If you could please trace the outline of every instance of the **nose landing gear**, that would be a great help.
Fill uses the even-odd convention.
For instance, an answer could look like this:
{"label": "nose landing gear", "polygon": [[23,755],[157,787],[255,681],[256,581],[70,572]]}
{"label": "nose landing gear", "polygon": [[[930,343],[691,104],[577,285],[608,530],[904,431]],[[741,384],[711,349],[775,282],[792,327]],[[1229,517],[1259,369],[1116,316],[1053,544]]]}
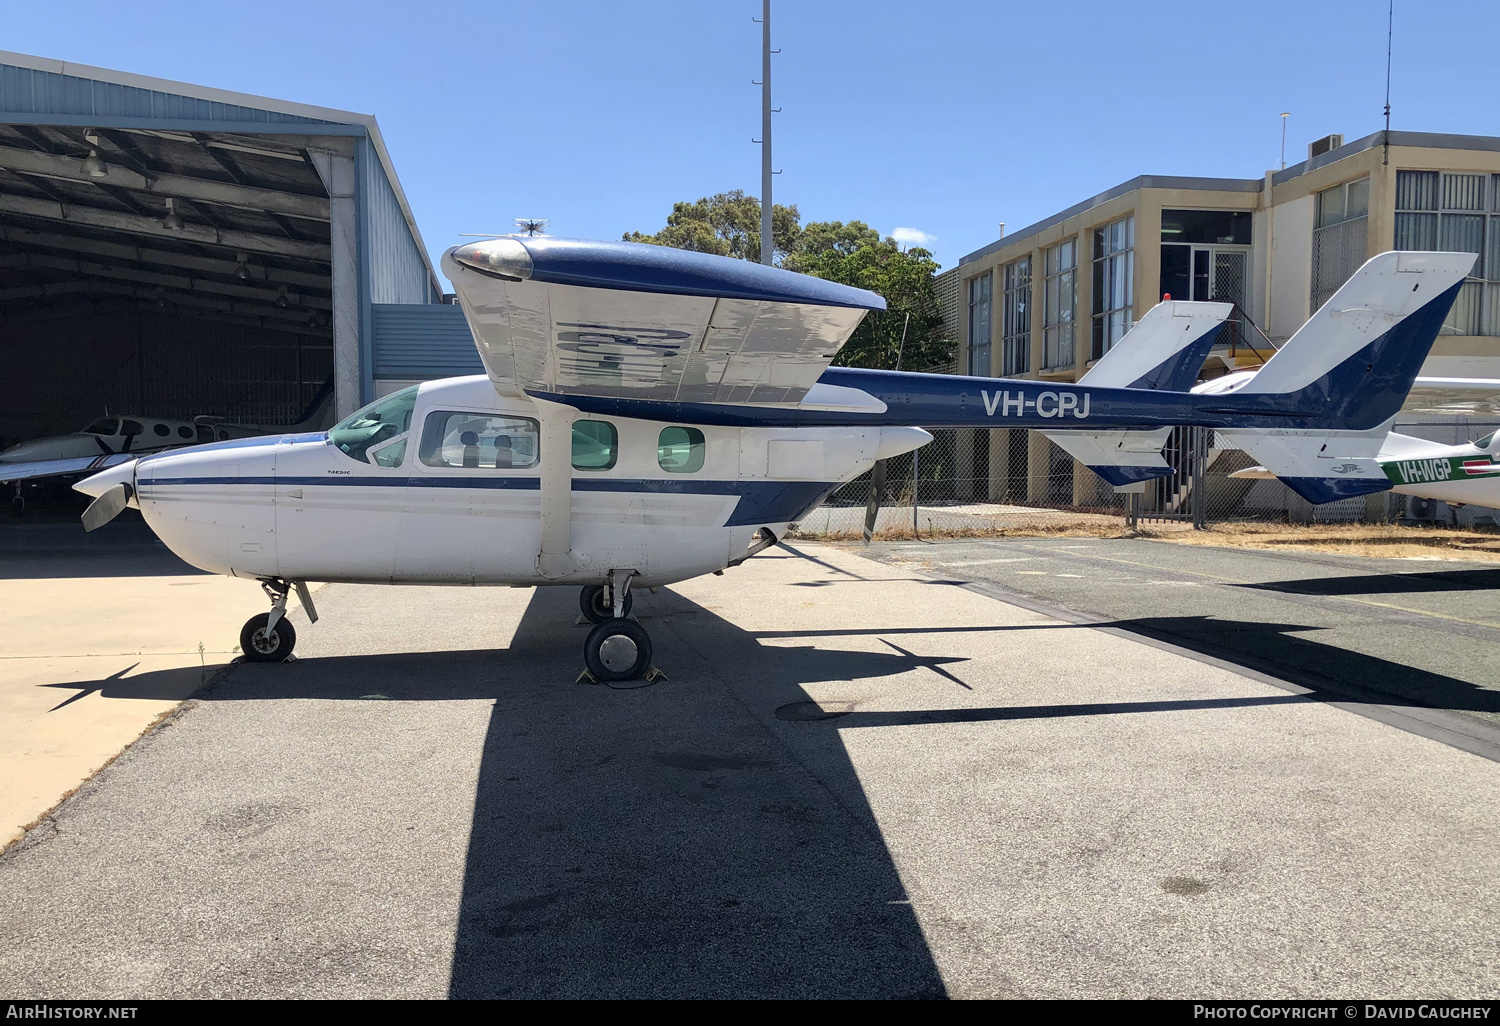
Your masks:
{"label": "nose landing gear", "polygon": [[246,622],[240,634],[240,648],[246,660],[260,662],[282,662],[291,656],[296,642],[296,630],[285,617],[287,599],[291,590],[296,589],[299,599],[311,622],[317,623],[318,615],[305,581],[286,582],[279,578],[261,580],[261,586],[273,603],[270,612],[255,615]]}
{"label": "nose landing gear", "polygon": [[604,586],[585,586],[580,593],[580,605],[583,615],[596,625],[585,640],[584,655],[588,672],[595,680],[603,682],[631,680],[643,676],[651,667],[652,645],[648,634],[639,623],[628,618],[633,602],[629,586],[635,570],[611,570]]}

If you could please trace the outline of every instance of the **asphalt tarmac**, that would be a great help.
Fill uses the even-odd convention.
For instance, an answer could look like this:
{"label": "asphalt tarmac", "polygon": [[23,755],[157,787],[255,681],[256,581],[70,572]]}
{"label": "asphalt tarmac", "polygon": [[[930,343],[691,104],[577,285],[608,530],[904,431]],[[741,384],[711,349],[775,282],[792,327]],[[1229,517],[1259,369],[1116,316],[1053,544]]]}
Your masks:
{"label": "asphalt tarmac", "polygon": [[[998,539],[873,545],[863,553],[902,566],[918,566],[997,597],[1163,642],[1328,694],[1375,705],[1393,702],[1424,722],[1440,723],[1471,740],[1447,734],[1445,740],[1500,759],[1500,564],[1380,558],[1206,547],[1131,539]],[[1423,716],[1417,708],[1439,709],[1450,716]]]}
{"label": "asphalt tarmac", "polygon": [[[996,598],[937,574],[828,547],[799,546],[764,554],[733,571],[640,596],[635,609],[670,679],[628,691],[575,683],[585,628],[574,625],[575,591],[331,586],[318,593],[319,624],[298,617],[300,659],[287,665],[237,665],[85,786],[0,861],[0,991],[19,997],[320,996],[1483,997],[1499,988],[1500,763],[1350,707],[1356,704],[1165,645],[1159,639]],[[1196,587],[1137,619],[1212,615]],[[1059,553],[1046,558],[1097,574],[1108,547],[1086,564]],[[978,547],[984,559],[1043,557]],[[1226,573],[1208,552],[1202,572]],[[1360,576],[1329,567],[1317,579]],[[1476,639],[1442,634],[1458,650]]]}

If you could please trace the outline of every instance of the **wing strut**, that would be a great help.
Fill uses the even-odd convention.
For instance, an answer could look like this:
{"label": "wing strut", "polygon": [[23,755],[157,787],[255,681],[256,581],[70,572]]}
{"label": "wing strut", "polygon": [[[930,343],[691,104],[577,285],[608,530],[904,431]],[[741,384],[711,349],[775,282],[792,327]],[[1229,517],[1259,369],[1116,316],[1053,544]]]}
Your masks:
{"label": "wing strut", "polygon": [[535,398],[540,424],[540,506],[541,540],[536,566],[540,576],[551,579],[566,577],[589,565],[589,556],[571,550],[572,491],[572,426],[579,413],[574,407]]}

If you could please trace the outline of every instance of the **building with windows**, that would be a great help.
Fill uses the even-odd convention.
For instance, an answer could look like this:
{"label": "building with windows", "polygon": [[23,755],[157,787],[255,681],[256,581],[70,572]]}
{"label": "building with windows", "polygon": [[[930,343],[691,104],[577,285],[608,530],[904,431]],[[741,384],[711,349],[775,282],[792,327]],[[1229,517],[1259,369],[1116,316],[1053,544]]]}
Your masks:
{"label": "building with windows", "polygon": [[[1393,249],[1468,251],[1480,256],[1423,371],[1428,375],[1500,377],[1500,138],[1383,131],[1345,144],[1339,135],[1311,144],[1307,161],[1255,179],[1140,176],[969,253],[938,284],[947,319],[965,357],[957,362],[971,373],[1074,382],[1129,330],[1135,319],[1163,298],[1233,301],[1241,311],[1204,368],[1206,377],[1260,364],[1373,254]],[[1038,433],[999,430],[974,433],[964,444],[977,482],[988,482],[989,497],[1065,502],[1064,491],[1079,505],[1095,501],[1100,485],[1091,473],[1075,467],[1070,490],[1064,483],[1069,462]]]}

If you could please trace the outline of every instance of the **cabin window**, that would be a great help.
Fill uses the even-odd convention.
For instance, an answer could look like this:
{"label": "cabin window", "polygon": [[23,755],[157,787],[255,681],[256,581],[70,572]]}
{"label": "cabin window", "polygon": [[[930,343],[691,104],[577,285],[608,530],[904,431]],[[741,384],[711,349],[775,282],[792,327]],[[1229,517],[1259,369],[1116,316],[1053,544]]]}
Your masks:
{"label": "cabin window", "polygon": [[158,423],[153,425],[153,430],[155,434],[162,437],[167,437],[170,433],[169,425]]}
{"label": "cabin window", "polygon": [[329,440],[339,450],[354,459],[368,462],[367,454],[369,450],[408,431],[417,396],[418,386],[412,386],[383,398],[351,415],[329,430]]}
{"label": "cabin window", "polygon": [[118,422],[118,418],[107,417],[93,422],[83,429],[83,433],[110,436],[115,435]]}
{"label": "cabin window", "polygon": [[705,442],[703,433],[696,428],[673,426],[663,429],[659,436],[658,453],[659,466],[669,473],[695,473],[703,468],[705,460]]}
{"label": "cabin window", "polygon": [[426,416],[418,457],[424,465],[441,468],[495,469],[524,469],[537,465],[539,449],[539,426],[537,420],[467,412],[435,411]]}
{"label": "cabin window", "polygon": [[179,437],[190,440],[195,437],[195,433],[193,429],[184,425],[185,426],[178,426],[177,433]]}
{"label": "cabin window", "polygon": [[574,422],[572,429],[572,465],[575,470],[610,470],[616,465],[618,452],[618,434],[613,424],[603,421],[582,420]]}
{"label": "cabin window", "polygon": [[403,436],[399,440],[391,442],[374,451],[370,455],[375,465],[387,468],[395,468],[400,466],[403,461],[407,446],[407,438]]}
{"label": "cabin window", "polygon": [[126,419],[122,422],[121,433],[126,436],[137,436],[144,433],[144,427],[140,422]]}

